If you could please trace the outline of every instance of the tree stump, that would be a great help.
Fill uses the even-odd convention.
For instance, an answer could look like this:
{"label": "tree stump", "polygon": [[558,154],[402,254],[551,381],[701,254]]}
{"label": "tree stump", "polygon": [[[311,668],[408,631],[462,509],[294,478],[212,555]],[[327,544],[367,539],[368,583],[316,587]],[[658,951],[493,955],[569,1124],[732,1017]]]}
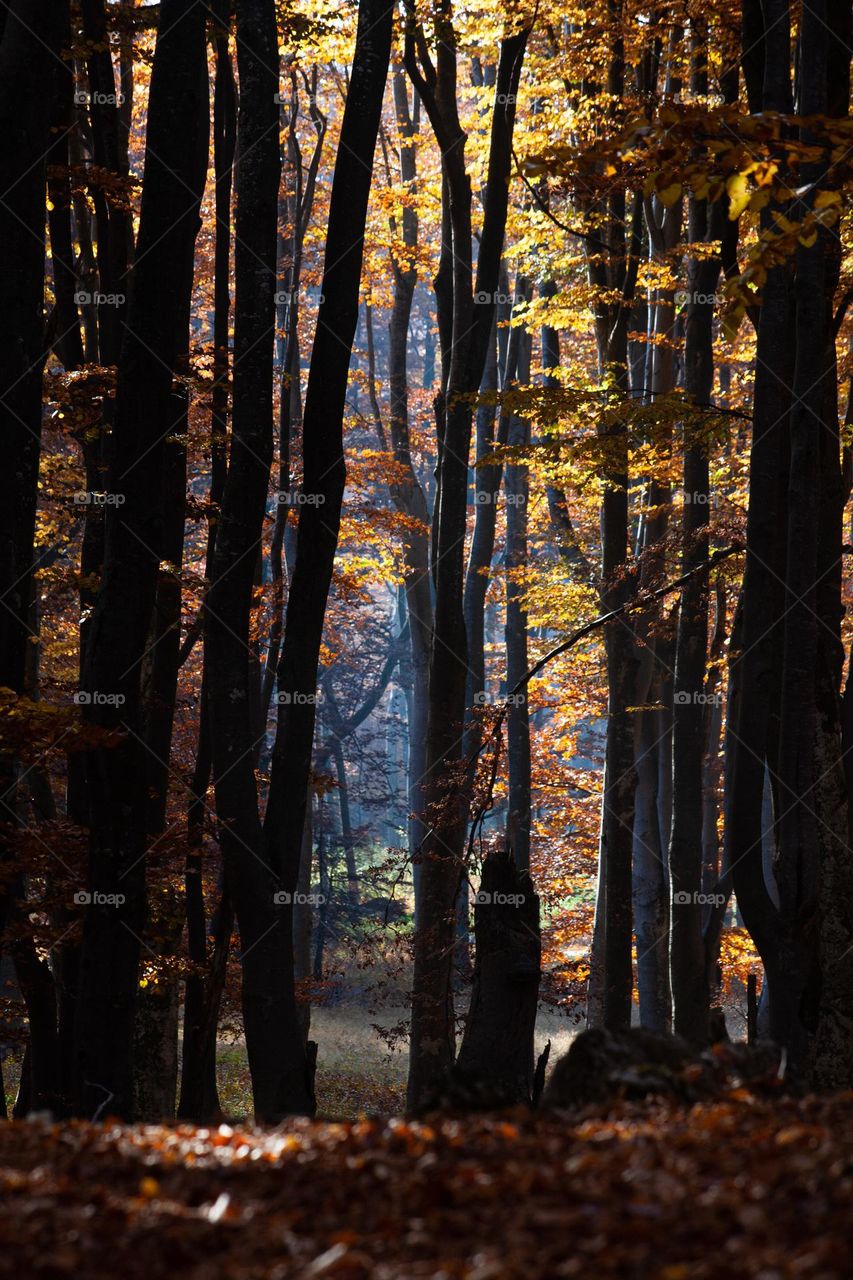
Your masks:
{"label": "tree stump", "polygon": [[531,1101],[534,1071],[534,1033],[539,991],[541,949],[540,945],[539,902],[528,873],[519,873],[509,852],[505,851],[487,856],[475,905],[475,960],[471,1004],[456,1069],[511,1101]]}

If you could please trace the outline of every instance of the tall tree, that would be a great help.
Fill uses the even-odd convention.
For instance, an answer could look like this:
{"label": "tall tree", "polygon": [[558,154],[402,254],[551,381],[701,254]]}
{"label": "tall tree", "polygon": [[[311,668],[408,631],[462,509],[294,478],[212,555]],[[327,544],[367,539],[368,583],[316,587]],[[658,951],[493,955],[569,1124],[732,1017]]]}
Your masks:
{"label": "tall tree", "polygon": [[133,1041],[138,959],[146,913],[145,872],[148,814],[140,689],[141,669],[154,605],[163,540],[161,493],[166,438],[173,426],[172,382],[179,351],[184,348],[194,249],[207,164],[208,100],[204,5],[193,0],[166,0],[161,7],[150,92],[142,200],[132,291],[120,360],[109,473],[103,578],[94,612],[84,674],[87,719],[110,735],[88,760],[90,843],[88,888],[92,900],[86,910],[75,1038],[75,1108],[87,1116],[103,1108],[128,1117],[132,1108]]}
{"label": "tall tree", "polygon": [[289,1035],[295,1014],[286,976],[293,963],[276,923],[274,871],[265,854],[254,767],[257,739],[250,640],[250,613],[269,485],[273,443],[273,380],[278,192],[280,180],[278,82],[278,43],[273,0],[246,0],[237,14],[237,60],[240,88],[238,120],[235,238],[235,295],[232,430],[229,465],[215,538],[211,584],[205,600],[205,655],[216,804],[227,891],[234,907],[241,940],[242,1006],[256,1118],[272,1122],[290,1109],[294,1098],[305,1109],[308,1094],[301,1037],[293,1047]]}
{"label": "tall tree", "polygon": [[452,254],[450,328],[442,334],[442,388],[437,417],[439,440],[437,518],[434,524],[433,573],[435,584],[434,632],[430,671],[426,790],[428,828],[421,850],[421,891],[415,943],[408,1101],[414,1108],[454,1061],[454,1037],[451,981],[455,906],[462,869],[462,850],[467,818],[466,790],[460,787],[462,729],[466,714],[467,652],[464,611],[464,551],[472,420],[471,400],[481,383],[492,326],[505,228],[516,96],[529,27],[502,39],[495,89],[483,222],[476,273],[476,299],[472,263],[471,187],[464,156],[465,136],[460,126],[456,93],[456,48],[450,3],[442,3],[435,12],[435,66],[431,61],[423,31],[412,23],[406,33],[406,68],[420,94],[442,154],[443,192]]}
{"label": "tall tree", "polygon": [[34,4],[19,0],[3,6],[3,30],[0,45],[0,191],[0,228],[4,245],[3,272],[4,304],[0,311],[0,565],[0,685],[23,693],[41,434],[41,383],[46,349],[43,311],[45,242],[45,178],[54,73],[62,29],[62,7],[47,0]]}

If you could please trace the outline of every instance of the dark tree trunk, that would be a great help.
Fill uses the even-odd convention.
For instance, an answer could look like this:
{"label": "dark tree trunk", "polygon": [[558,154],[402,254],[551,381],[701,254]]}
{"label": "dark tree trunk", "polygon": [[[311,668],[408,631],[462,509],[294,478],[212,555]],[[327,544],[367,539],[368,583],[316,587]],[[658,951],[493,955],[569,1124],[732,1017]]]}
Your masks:
{"label": "dark tree trunk", "polygon": [[[84,356],[79,317],[75,300],[76,278],[71,228],[71,187],[69,173],[69,133],[74,124],[73,105],[74,66],[69,58],[57,59],[53,69],[54,82],[51,115],[51,141],[47,158],[48,180],[50,251],[55,298],[57,336],[52,342],[55,351],[67,372],[77,368],[83,363]],[[71,42],[70,7],[67,2],[62,4],[62,48],[67,49]]]}
{"label": "dark tree trunk", "polygon": [[478,1081],[497,1085],[508,1100],[528,1101],[532,1095],[534,1063],[534,1037],[540,973],[539,904],[527,872],[519,869],[509,852],[490,855],[485,862],[475,906],[476,954],[471,1005],[457,1062],[458,1068]]}
{"label": "dark tree trunk", "polygon": [[217,812],[229,897],[233,902],[241,940],[243,1016],[257,1121],[272,1123],[290,1110],[303,1108],[307,1100],[303,1046],[296,1025],[290,921],[276,912],[277,873],[266,857],[254,770],[257,745],[256,706],[252,691],[253,655],[249,645],[250,613],[272,461],[272,394],[276,273],[276,229],[279,182],[277,36],[272,0],[254,0],[242,6],[237,27],[237,53],[240,87],[237,151],[236,280],[231,458],[215,540],[212,583],[205,605],[206,658]]}
{"label": "dark tree trunk", "polygon": [[357,907],[359,903],[359,885],[355,854],[355,843],[349,801],[349,791],[342,742],[334,735],[331,739],[331,750],[335,765],[335,772],[337,777],[343,851],[347,876],[347,897],[351,906]]}
{"label": "dark tree trunk", "polygon": [[[527,507],[529,495],[528,466],[517,457],[507,462],[505,487],[507,507],[506,514],[506,686],[511,691],[522,680],[529,667],[525,574],[527,567]],[[507,715],[508,785],[507,844],[521,876],[529,876],[531,839],[531,756],[529,703],[526,688],[523,692],[511,694]],[[530,445],[530,425],[528,419],[512,414],[507,435],[507,444],[513,450],[522,451]],[[531,334],[525,329],[521,329],[516,375],[518,384],[523,387],[530,382]]]}
{"label": "dark tree trunk", "polygon": [[[796,931],[803,968],[799,1021],[809,1038],[809,1077],[818,1087],[849,1088],[853,1080],[853,874],[847,842],[848,810],[841,752],[839,690],[843,656],[840,639],[843,492],[841,482],[832,304],[842,253],[835,230],[820,228],[813,244],[797,248],[795,292],[796,359],[792,389],[787,586],[779,763],[779,848],[775,867],[782,922]],[[804,118],[824,118],[830,105],[829,65],[838,66],[834,45],[849,35],[849,8],[837,32],[829,24],[842,18],[843,10],[824,1],[804,11],[800,30],[797,111]],[[825,177],[825,167],[820,161],[802,165],[802,177],[811,187],[804,204],[810,208]],[[849,69],[846,95],[839,101],[837,80],[832,86],[832,106],[847,115],[849,100]],[[817,142],[808,125],[801,126],[801,140],[808,145]]]}
{"label": "dark tree trunk", "polygon": [[101,729],[126,731],[120,742],[91,752],[88,779],[91,836],[88,891],[96,896],[86,911],[76,1030],[75,1108],[89,1117],[100,1109],[127,1117],[132,1112],[132,1053],[139,946],[145,925],[146,773],[140,702],[140,672],[154,604],[162,544],[161,507],[152,497],[161,491],[164,440],[171,424],[171,385],[178,354],[187,344],[179,329],[187,313],[193,254],[206,168],[208,116],[204,7],[199,4],[168,0],[161,7],[161,30],[156,45],[149,102],[146,160],[133,292],[120,364],[108,488],[115,501],[108,506],[103,580],[93,616],[84,677],[88,719]]}
{"label": "dark tree trunk", "polygon": [[[703,924],[703,774],[709,716],[705,693],[708,610],[707,575],[698,571],[682,589],[677,632],[673,708],[673,820],[669,851],[671,897],[670,974],[672,989],[674,1030],[695,1048],[705,1047],[710,1035],[710,993],[707,980]],[[710,404],[713,387],[713,301],[720,270],[719,258],[690,258],[687,277],[688,297],[685,336],[685,388],[688,398],[698,406]],[[708,444],[700,437],[701,416],[689,420],[684,432],[682,544],[682,572],[698,570],[708,562],[709,488]],[[723,199],[711,204],[691,198],[689,212],[690,243],[710,243],[723,237],[725,212]],[[707,93],[704,35],[694,36],[692,91],[699,96]]]}
{"label": "dark tree trunk", "polygon": [[[604,627],[608,699],[603,792],[599,848],[599,868],[587,1014],[588,1023],[618,1030],[630,1027],[633,984],[632,961],[632,865],[635,787],[633,694],[636,688],[636,656],[633,630],[621,616]],[[594,320],[601,380],[612,389],[606,396],[619,404],[629,393],[627,325],[637,274],[642,207],[640,194],[636,194],[629,224],[625,194],[618,193],[607,201],[605,231],[606,254],[589,260],[590,281],[600,291]],[[630,597],[632,585],[629,575],[628,439],[626,418],[617,408],[605,416],[598,433],[603,443],[601,526],[601,602],[606,611],[623,606]],[[621,35],[615,35],[611,51],[607,88],[613,99],[621,103],[624,90],[624,49]],[[616,289],[622,297],[615,304],[608,300],[607,292]],[[620,7],[614,2],[609,7],[618,24]]]}
{"label": "dark tree trunk", "polygon": [[[67,1100],[62,1094],[58,1037],[56,991],[52,974],[46,962],[38,956],[32,937],[24,936],[10,948],[14,960],[16,974],[26,1006],[29,1029],[28,1051],[27,1110],[49,1111],[60,1116],[66,1114]],[[26,928],[26,921],[21,922]]]}
{"label": "dark tree trunk", "polygon": [[[776,909],[766,885],[762,854],[762,813],[766,764],[775,779],[781,687],[781,620],[783,612],[789,454],[790,371],[794,364],[792,272],[788,262],[771,268],[763,290],[757,337],[746,554],[738,644],[733,646],[726,738],[726,855],[740,911],[765,965],[774,1037],[787,1042],[786,1026],[799,1001],[798,962],[789,940],[777,928]],[[761,107],[789,114],[792,108],[790,84],[790,24],[786,0],[772,0],[763,10]],[[758,93],[755,32],[752,27],[753,46],[744,66],[752,110]],[[745,25],[759,22],[762,12],[750,2],[744,13]],[[773,228],[772,210],[762,214],[763,226]]]}
{"label": "dark tree trunk", "polygon": [[104,366],[118,363],[121,354],[123,330],[127,307],[127,281],[128,251],[132,222],[124,201],[115,198],[105,185],[101,173],[121,177],[127,174],[127,156],[122,160],[120,148],[119,101],[107,29],[105,0],[81,0],[83,35],[87,45],[87,65],[89,88],[89,110],[93,148],[93,159],[97,175],[89,185],[95,211],[97,234],[97,264],[101,302],[96,306],[100,361]]}
{"label": "dark tree trunk", "polygon": [[43,362],[46,353],[43,314],[45,242],[45,168],[54,76],[63,24],[62,7],[53,0],[20,0],[7,6],[0,55],[0,189],[5,193],[0,204],[0,234],[3,246],[2,291],[4,301],[0,313],[0,600],[0,684],[21,694],[24,684],[41,432]]}

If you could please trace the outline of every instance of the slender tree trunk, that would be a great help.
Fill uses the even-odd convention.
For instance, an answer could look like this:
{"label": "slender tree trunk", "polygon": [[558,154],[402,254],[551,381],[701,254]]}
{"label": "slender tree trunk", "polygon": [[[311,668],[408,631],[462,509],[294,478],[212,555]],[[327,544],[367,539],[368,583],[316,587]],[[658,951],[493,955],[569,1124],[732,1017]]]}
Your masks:
{"label": "slender tree trunk", "polygon": [[[670,967],[675,1031],[696,1047],[704,1047],[710,1036],[710,1000],[703,933],[703,784],[709,713],[704,693],[709,609],[707,575],[697,572],[682,590],[677,631],[673,723],[673,820],[669,851],[672,925],[670,937]],[[720,270],[719,258],[690,258],[687,277],[688,293],[685,339],[685,390],[696,406],[710,404],[713,387],[713,301]],[[700,437],[701,417],[689,421],[684,433],[682,544],[682,569],[686,573],[707,564],[710,490],[707,442]],[[722,237],[725,213],[722,198],[713,204],[690,198],[689,235],[691,243],[712,242]],[[701,31],[694,36],[692,91],[697,95],[707,94],[705,36]]]}
{"label": "slender tree trunk", "polygon": [[240,87],[237,146],[236,282],[231,456],[214,548],[213,581],[205,603],[206,656],[217,811],[229,898],[233,901],[241,942],[243,1016],[257,1121],[273,1122],[291,1110],[307,1110],[309,1094],[303,1043],[296,1018],[290,916],[277,911],[275,896],[280,890],[275,866],[268,859],[259,812],[254,767],[257,746],[256,705],[252,692],[253,656],[249,643],[250,614],[272,461],[272,392],[276,274],[276,227],[279,184],[277,34],[272,0],[251,0],[242,6],[237,27],[237,52]]}
{"label": "slender tree trunk", "polygon": [[[388,360],[391,439],[395,462],[405,478],[390,488],[396,507],[409,518],[404,537],[405,589],[411,651],[411,688],[407,695],[408,719],[408,847],[413,869],[416,910],[419,899],[420,867],[418,856],[425,834],[423,789],[426,772],[426,750],[430,654],[433,623],[433,606],[429,567],[430,539],[430,516],[426,496],[414,468],[411,452],[408,391],[408,334],[417,275],[415,258],[418,242],[418,222],[416,209],[408,204],[403,210],[401,259],[394,261],[394,295],[389,327],[389,355]],[[400,177],[410,193],[416,193],[416,153],[417,115],[410,110],[402,68],[395,66],[393,76],[394,103],[400,137]]]}
{"label": "slender tree trunk", "polygon": [[[208,968],[208,941],[204,895],[204,830],[207,813],[206,797],[211,775],[210,707],[205,659],[199,702],[198,745],[187,818],[187,848],[185,882],[188,958],[194,967],[185,984],[179,1118],[205,1122],[220,1109],[216,1094],[215,1063],[210,1062],[204,1030],[215,975]],[[231,209],[232,175],[236,144],[236,90],[227,26],[221,25],[216,28],[216,66],[214,86],[213,119],[216,228],[214,254],[214,381],[211,393],[211,465],[205,578],[211,582],[216,531],[227,471],[226,448],[228,401]]]}
{"label": "slender tree trunk", "polygon": [[[506,518],[506,687],[511,690],[521,681],[529,667],[525,572],[527,568],[527,509],[529,494],[528,468],[522,460],[513,459],[507,463],[505,488],[507,505]],[[521,877],[529,878],[531,838],[531,756],[529,703],[526,691],[512,696],[507,714],[508,782],[507,843]],[[513,414],[508,430],[507,443],[511,449],[521,451],[530,446],[530,421]],[[519,386],[527,386],[530,380],[531,334],[525,328],[521,331],[516,375]]]}
{"label": "slender tree trunk", "polygon": [[439,416],[439,492],[433,561],[436,592],[427,743],[427,810],[429,826],[422,850],[422,894],[415,942],[408,1102],[413,1110],[454,1059],[454,1039],[451,977],[456,898],[462,870],[462,848],[467,818],[466,792],[459,785],[462,732],[466,710],[467,646],[463,606],[465,533],[472,420],[470,398],[480,386],[492,324],[506,219],[514,107],[528,31],[503,40],[496,83],[496,102],[507,104],[504,112],[494,110],[477,279],[475,308],[471,259],[471,188],[464,161],[464,138],[456,111],[456,58],[449,10],[444,6],[437,21],[439,39],[435,79],[429,84],[417,68],[413,32],[407,36],[407,68],[420,92],[443,155],[443,173],[451,226],[453,261],[452,341],[449,357],[444,334],[441,353],[447,369],[442,411]]}
{"label": "slender tree trunk", "polygon": [[[363,0],[331,194],[322,295],[306,393],[303,432],[303,490],[309,500],[300,511],[295,567],[288,601],[284,646],[278,672],[279,706],[264,834],[268,857],[283,891],[292,895],[296,888],[304,828],[314,729],[317,676],[324,618],[337,542],[345,476],[342,430],[349,361],[356,328],[365,225],[375,146],[390,55],[392,7],[387,0]],[[292,907],[285,905],[279,917],[288,941],[290,972],[284,978],[288,993],[293,990]],[[285,1103],[291,1110],[311,1105],[295,1079]],[[304,1060],[304,1046],[300,1039],[293,1056]]]}

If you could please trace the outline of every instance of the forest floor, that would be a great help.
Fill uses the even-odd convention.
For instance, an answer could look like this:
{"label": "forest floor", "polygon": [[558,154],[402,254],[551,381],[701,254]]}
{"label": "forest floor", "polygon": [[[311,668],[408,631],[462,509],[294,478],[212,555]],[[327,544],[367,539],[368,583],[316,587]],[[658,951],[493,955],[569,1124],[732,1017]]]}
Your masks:
{"label": "forest floor", "polygon": [[516,1280],[555,1277],[633,1280],[849,1280],[853,1266],[853,1094],[822,1098],[761,1100],[738,1088],[720,1100],[688,1108],[649,1101],[571,1116],[522,1114],[415,1122],[380,1118],[340,1124],[294,1121],[268,1132],[230,1125],[211,1129],[29,1121],[0,1124],[0,1275],[18,1277],[147,1280],[176,1275],[189,1280],[279,1280],[297,1276],[363,1280]]}

